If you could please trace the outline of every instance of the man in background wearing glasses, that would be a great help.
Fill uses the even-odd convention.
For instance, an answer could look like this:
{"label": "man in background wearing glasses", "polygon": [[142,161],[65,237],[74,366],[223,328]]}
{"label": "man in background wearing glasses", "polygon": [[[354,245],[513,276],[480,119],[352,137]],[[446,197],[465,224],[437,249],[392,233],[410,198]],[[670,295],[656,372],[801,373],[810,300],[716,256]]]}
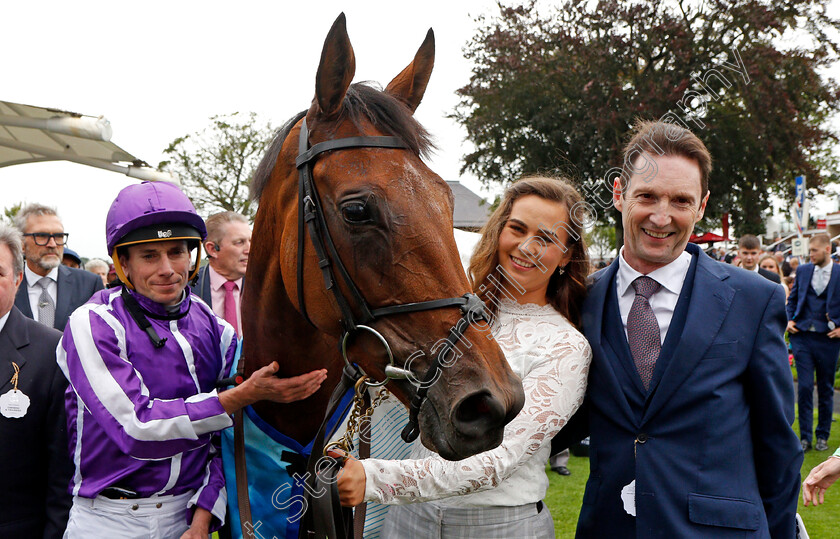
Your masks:
{"label": "man in background wearing glasses", "polygon": [[17,227],[23,235],[23,247],[26,264],[24,269],[25,285],[18,288],[14,304],[26,316],[51,327],[63,331],[70,314],[89,299],[93,293],[103,288],[102,281],[94,274],[62,265],[63,250],[68,237],[55,209],[38,204],[29,204],[19,211],[15,219]]}

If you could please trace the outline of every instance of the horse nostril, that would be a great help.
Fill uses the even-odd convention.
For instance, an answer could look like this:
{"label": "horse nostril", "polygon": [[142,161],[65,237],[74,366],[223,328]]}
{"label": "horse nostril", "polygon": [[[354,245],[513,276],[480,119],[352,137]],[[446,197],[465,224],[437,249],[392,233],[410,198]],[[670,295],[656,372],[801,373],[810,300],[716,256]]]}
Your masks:
{"label": "horse nostril", "polygon": [[468,436],[480,436],[490,429],[497,427],[503,423],[506,415],[502,404],[487,391],[481,391],[466,397],[456,406],[453,421],[455,427],[462,434]]}

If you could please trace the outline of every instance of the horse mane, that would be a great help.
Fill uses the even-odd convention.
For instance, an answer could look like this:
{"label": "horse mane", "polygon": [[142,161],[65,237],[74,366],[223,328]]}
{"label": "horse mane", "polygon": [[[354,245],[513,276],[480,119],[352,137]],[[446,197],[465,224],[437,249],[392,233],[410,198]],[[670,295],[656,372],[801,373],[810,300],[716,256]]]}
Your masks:
{"label": "horse mane", "polygon": [[[356,126],[360,126],[360,120],[365,119],[388,135],[400,138],[412,152],[425,158],[436,148],[429,133],[414,117],[410,109],[400,100],[368,83],[362,82],[350,85],[346,93],[339,119],[349,118]],[[269,180],[284,142],[289,133],[297,122],[306,115],[307,111],[302,111],[286,122],[278,129],[263,158],[255,171],[251,188],[251,199],[258,201]]]}

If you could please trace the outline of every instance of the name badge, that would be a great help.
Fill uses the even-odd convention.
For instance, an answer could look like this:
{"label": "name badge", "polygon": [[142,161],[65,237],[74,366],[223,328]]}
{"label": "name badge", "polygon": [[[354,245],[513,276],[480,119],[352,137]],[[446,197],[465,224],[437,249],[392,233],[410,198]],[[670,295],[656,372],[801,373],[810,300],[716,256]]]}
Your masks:
{"label": "name badge", "polygon": [[21,391],[12,389],[0,396],[0,414],[8,418],[19,418],[24,417],[30,404],[30,398]]}
{"label": "name badge", "polygon": [[635,493],[635,479],[621,489],[621,498],[624,510],[630,515],[634,517],[636,516]]}

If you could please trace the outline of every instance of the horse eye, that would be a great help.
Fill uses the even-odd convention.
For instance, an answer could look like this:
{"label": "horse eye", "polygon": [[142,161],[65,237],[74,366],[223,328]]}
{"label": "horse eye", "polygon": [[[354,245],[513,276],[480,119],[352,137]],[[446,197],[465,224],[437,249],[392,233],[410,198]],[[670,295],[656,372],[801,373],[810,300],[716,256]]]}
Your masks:
{"label": "horse eye", "polygon": [[340,209],[345,220],[351,223],[363,223],[371,220],[371,216],[366,205],[359,202],[355,202],[345,205]]}

